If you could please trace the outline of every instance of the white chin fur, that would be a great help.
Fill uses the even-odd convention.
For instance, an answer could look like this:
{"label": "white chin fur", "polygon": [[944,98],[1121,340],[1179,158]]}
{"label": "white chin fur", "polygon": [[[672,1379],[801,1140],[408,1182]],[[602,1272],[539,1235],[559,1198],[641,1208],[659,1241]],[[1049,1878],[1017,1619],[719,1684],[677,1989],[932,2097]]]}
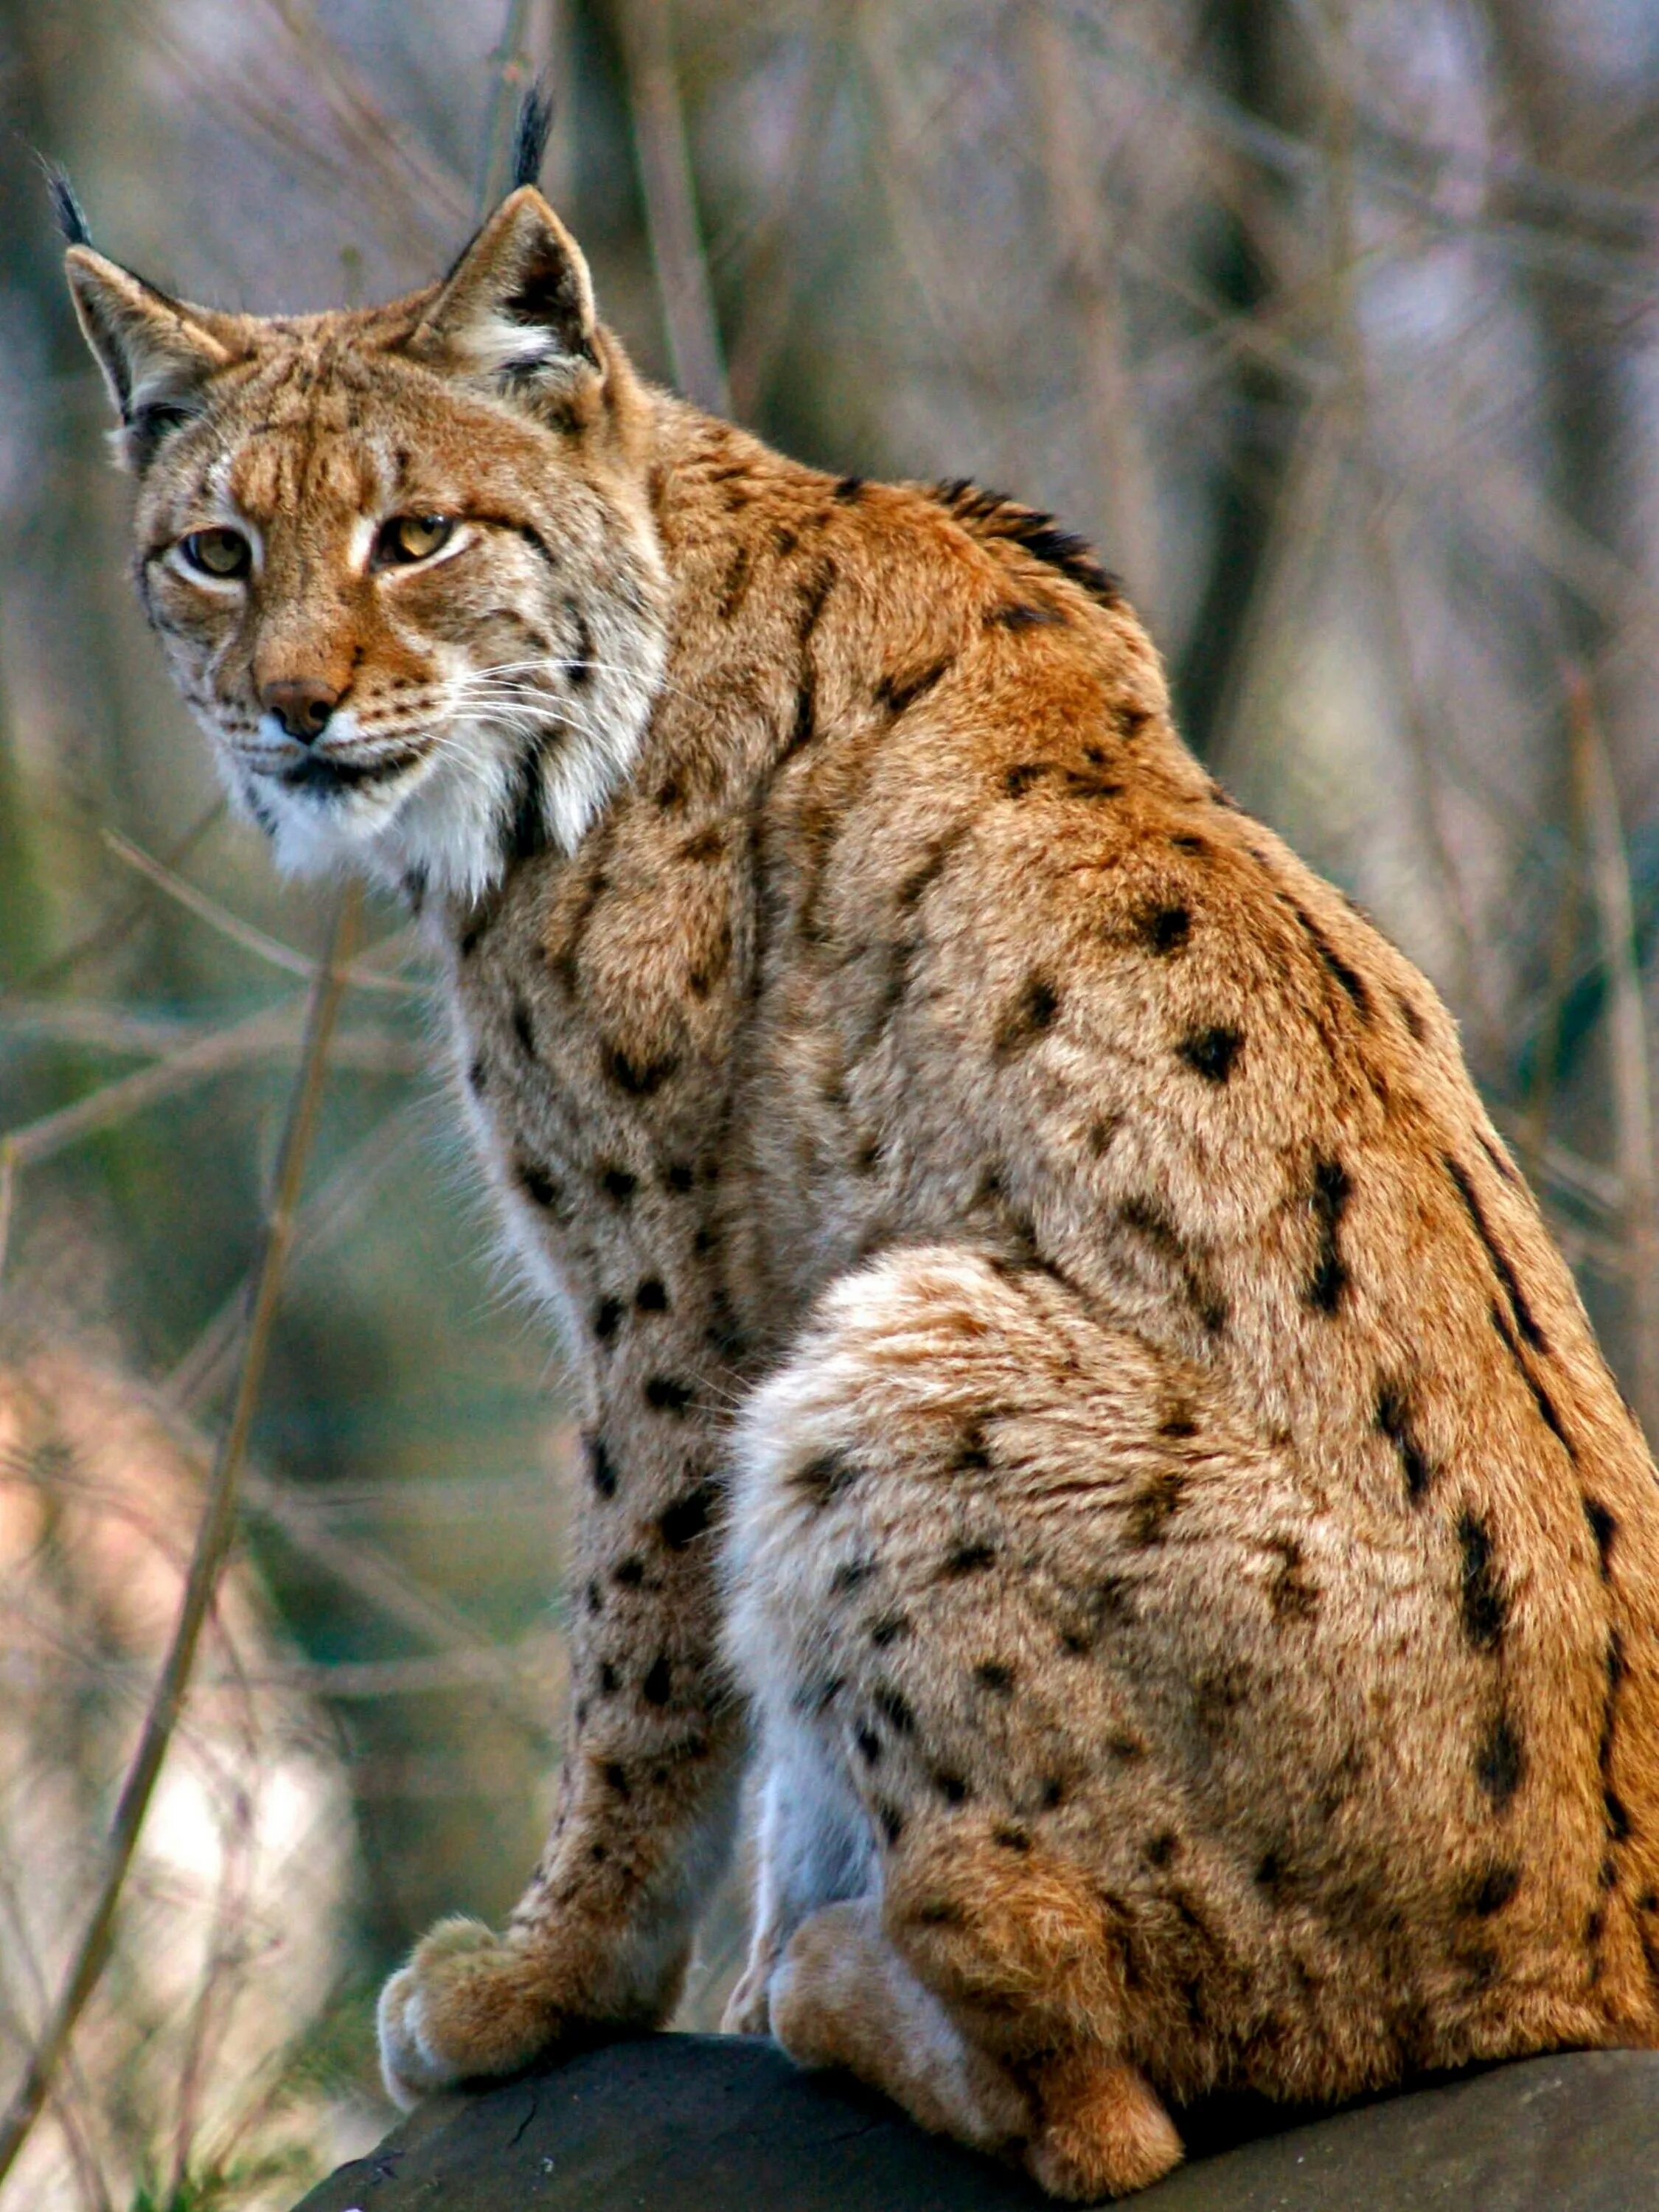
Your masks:
{"label": "white chin fur", "polygon": [[[454,720],[432,736],[428,750],[401,776],[383,785],[325,793],[286,788],[276,777],[254,775],[221,758],[234,803],[270,835],[276,861],[285,874],[312,878],[359,868],[395,887],[417,871],[432,890],[470,903],[490,890],[504,873],[524,787],[522,764],[534,741],[524,726],[481,720]],[[661,670],[662,654],[635,647],[636,666],[620,680],[614,673],[585,691],[579,714],[552,726],[541,738],[538,775],[541,820],[550,844],[567,854],[574,850],[634,765]]]}

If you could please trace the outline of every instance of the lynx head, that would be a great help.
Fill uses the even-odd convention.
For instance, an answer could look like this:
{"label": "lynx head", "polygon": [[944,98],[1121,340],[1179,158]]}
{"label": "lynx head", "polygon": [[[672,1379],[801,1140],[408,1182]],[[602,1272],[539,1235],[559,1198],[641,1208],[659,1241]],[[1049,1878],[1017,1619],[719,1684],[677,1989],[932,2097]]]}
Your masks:
{"label": "lynx head", "polygon": [[176,301],[92,249],[71,198],[60,191],[74,302],[120,416],[118,455],[137,480],[137,588],[188,703],[210,734],[233,800],[268,832],[283,867],[313,872],[349,860],[380,875],[471,899],[543,840],[570,849],[631,766],[663,666],[667,589],[647,497],[652,404],[615,339],[595,321],[590,277],[579,248],[532,185],[506,198],[441,283],[381,308],[289,318],[225,313]]}

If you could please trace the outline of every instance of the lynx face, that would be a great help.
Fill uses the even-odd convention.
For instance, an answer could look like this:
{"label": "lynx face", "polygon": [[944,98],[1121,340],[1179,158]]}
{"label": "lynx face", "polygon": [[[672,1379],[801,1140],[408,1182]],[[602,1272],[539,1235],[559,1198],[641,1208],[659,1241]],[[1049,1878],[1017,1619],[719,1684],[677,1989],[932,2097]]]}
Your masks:
{"label": "lynx face", "polygon": [[571,848],[633,760],[663,662],[665,584],[635,446],[633,379],[617,374],[578,251],[533,190],[506,203],[442,287],[368,313],[265,320],[179,306],[85,247],[70,256],[78,308],[122,414],[119,451],[140,481],[137,567],[141,599],[191,708],[209,734],[234,802],[267,831],[285,868],[313,873],[347,860],[468,899],[489,888],[510,855],[546,842]]}

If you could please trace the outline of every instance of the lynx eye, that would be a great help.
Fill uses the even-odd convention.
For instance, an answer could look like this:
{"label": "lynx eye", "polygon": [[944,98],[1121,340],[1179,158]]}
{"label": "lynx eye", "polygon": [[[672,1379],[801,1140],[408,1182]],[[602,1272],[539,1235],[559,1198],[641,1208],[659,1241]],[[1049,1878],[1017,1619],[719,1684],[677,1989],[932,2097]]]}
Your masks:
{"label": "lynx eye", "polygon": [[187,564],[200,573],[218,580],[231,580],[245,576],[251,566],[252,551],[248,540],[238,532],[226,527],[215,527],[191,533],[181,541],[181,548]]}
{"label": "lynx eye", "polygon": [[396,516],[382,527],[374,550],[377,566],[407,564],[423,561],[437,552],[450,538],[454,526],[450,518],[436,514]]}

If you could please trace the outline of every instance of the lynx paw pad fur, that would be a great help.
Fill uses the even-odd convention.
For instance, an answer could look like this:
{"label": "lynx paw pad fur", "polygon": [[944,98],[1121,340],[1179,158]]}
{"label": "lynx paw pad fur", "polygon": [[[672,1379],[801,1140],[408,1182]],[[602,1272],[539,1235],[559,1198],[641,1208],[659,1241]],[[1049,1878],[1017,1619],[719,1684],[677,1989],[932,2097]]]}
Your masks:
{"label": "lynx paw pad fur", "polygon": [[534,2058],[554,2038],[557,2019],[544,1992],[545,1976],[526,1948],[501,1939],[480,1922],[459,1917],[441,1922],[419,1943],[408,1965],[390,1978],[381,1994],[377,2014],[382,2078],[391,2099],[405,2110],[423,2097],[470,2077],[511,2073]]}

